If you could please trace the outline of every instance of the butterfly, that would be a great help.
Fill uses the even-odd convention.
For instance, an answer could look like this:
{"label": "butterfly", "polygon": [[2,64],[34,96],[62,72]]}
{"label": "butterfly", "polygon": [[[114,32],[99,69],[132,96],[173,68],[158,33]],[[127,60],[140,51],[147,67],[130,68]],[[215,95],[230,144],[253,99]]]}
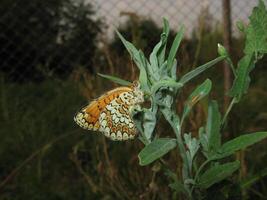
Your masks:
{"label": "butterfly", "polygon": [[122,141],[135,138],[138,132],[136,128],[130,113],[132,108],[144,102],[144,95],[140,88],[140,84],[138,82],[134,82],[128,87],[118,87],[105,93],[101,96],[87,105],[83,108],[75,115],[74,120],[79,126],[83,128],[88,130],[99,131],[112,140]]}

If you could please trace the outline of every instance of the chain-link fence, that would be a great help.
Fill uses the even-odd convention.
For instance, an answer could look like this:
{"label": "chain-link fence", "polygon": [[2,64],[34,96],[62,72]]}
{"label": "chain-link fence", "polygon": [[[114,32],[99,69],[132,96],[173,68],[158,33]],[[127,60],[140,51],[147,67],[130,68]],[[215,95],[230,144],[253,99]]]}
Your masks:
{"label": "chain-link fence", "polygon": [[[15,0],[11,1],[7,0],[3,0],[0,4],[0,40],[1,44],[0,49],[0,70],[8,79],[13,81],[34,80],[43,80],[45,76],[51,76],[56,75],[62,77],[66,77],[78,66],[84,66],[91,71],[94,71],[96,52],[101,36],[105,36],[112,40],[114,30],[121,24],[126,23],[129,16],[133,15],[152,20],[158,25],[161,25],[162,17],[169,19],[171,27],[175,30],[183,23],[186,28],[186,35],[190,37],[194,28],[198,27],[200,17],[206,15],[209,19],[209,23],[214,25],[222,23],[222,0],[213,0],[200,1],[190,0],[168,0],[164,1],[156,0],[140,0],[136,1],[124,0],[112,0],[106,1],[102,0],[86,1],[81,1],[63,0],[47,2],[36,0],[27,2]],[[231,0],[232,21],[234,25],[237,20],[242,20],[247,21],[248,16],[252,9],[257,4],[257,0]],[[234,27],[233,32],[238,32]]]}
{"label": "chain-link fence", "polygon": [[[205,0],[201,1],[191,0],[167,0],[163,1],[159,0],[140,0],[136,1],[126,0],[111,0],[107,1],[103,0],[94,0],[93,4],[98,11],[98,16],[104,17],[111,30],[115,28],[112,25],[116,27],[119,23],[123,23],[125,21],[125,17],[122,16],[123,13],[134,13],[137,15],[149,18],[160,24],[162,17],[166,17],[170,22],[172,28],[176,29],[179,25],[184,24],[187,29],[187,34],[190,35],[194,27],[198,25],[199,20],[198,19],[201,15],[206,14],[203,12],[208,12],[208,13],[215,23],[222,21],[223,9],[221,0]],[[253,7],[257,5],[258,0],[232,0],[231,3],[231,16],[233,24],[238,20],[247,21],[249,15]]]}

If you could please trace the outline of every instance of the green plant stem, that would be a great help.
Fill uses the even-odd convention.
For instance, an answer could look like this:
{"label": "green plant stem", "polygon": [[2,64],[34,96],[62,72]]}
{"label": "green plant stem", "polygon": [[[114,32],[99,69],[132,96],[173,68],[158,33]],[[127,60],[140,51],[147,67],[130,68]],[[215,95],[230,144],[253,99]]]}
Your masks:
{"label": "green plant stem", "polygon": [[236,71],[233,63],[229,56],[227,56],[226,59],[226,61],[229,65],[235,77],[236,77]]}
{"label": "green plant stem", "polygon": [[222,121],[222,127],[224,125],[227,118],[233,106],[236,102],[236,100],[235,96],[232,100],[225,113]]}
{"label": "green plant stem", "polygon": [[[190,178],[190,171],[188,161],[186,155],[186,150],[184,145],[183,142],[181,134],[181,127],[177,125],[178,133],[176,135],[178,146],[180,153],[181,156],[183,161],[183,177],[184,181],[189,178]],[[192,197],[192,193],[189,187],[187,186],[189,185],[184,184],[185,188],[186,192],[187,191],[189,198],[189,199],[193,199]]]}
{"label": "green plant stem", "polygon": [[[184,180],[191,178],[189,166],[186,154],[186,149],[183,142],[181,128],[181,124],[178,124],[176,125],[172,123],[171,124],[175,132],[177,140],[178,146],[179,151],[182,158],[183,164],[183,172],[182,170],[183,178],[184,182],[186,181]],[[192,193],[190,189],[187,184],[184,184],[185,190],[187,191],[189,198],[189,199],[193,199],[192,197]]]}
{"label": "green plant stem", "polygon": [[[183,173],[182,171],[183,177],[184,182],[185,180],[190,178],[189,176],[189,172],[188,163],[186,155],[186,151],[185,147],[183,143],[181,129],[181,125],[178,119],[180,119],[179,118],[176,113],[169,109],[163,109],[161,110],[165,118],[169,123],[174,131],[175,135],[176,135],[176,139],[180,153],[183,163]],[[190,199],[192,199],[192,195],[190,192],[190,190],[186,184],[185,187],[185,188],[187,192]],[[176,121],[172,121],[175,117]]]}

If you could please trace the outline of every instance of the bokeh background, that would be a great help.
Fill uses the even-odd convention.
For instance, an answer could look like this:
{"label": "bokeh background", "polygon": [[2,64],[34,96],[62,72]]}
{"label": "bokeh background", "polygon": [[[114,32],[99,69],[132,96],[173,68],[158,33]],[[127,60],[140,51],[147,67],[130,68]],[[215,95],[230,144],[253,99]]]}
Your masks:
{"label": "bokeh background", "polygon": [[[63,200],[82,199],[175,199],[168,187],[168,181],[157,164],[146,167],[139,166],[137,155],[143,146],[138,140],[126,142],[113,142],[106,139],[101,134],[84,131],[74,124],[73,116],[82,106],[116,85],[99,77],[97,73],[110,74],[132,81],[137,78],[138,72],[125,49],[114,33],[116,28],[130,41],[148,55],[159,40],[163,17],[168,18],[172,30],[170,35],[171,39],[182,24],[186,27],[186,32],[177,56],[179,68],[178,75],[185,73],[217,56],[217,43],[225,44],[230,51],[235,64],[242,55],[244,39],[236,27],[236,23],[239,19],[246,24],[253,7],[257,5],[257,0],[143,0],[30,0],[0,0],[0,199],[31,199]],[[266,65],[267,61],[265,56],[257,65],[252,75],[252,86],[241,102],[234,108],[225,133],[222,133],[225,139],[254,131],[267,130],[267,76]],[[242,164],[240,172],[235,176],[235,183],[239,184],[244,199],[264,199],[267,195],[266,165],[267,157],[266,140],[236,155]],[[227,102],[225,97],[227,86],[231,78],[224,69],[225,65],[221,63],[197,79],[189,83],[181,93],[177,100],[177,109],[180,114],[185,100],[196,85],[205,78],[211,78],[213,82],[212,98],[219,100],[222,113]],[[199,127],[205,123],[207,98],[194,109],[184,128],[186,132],[191,132],[196,135]],[[180,158],[174,152],[164,157],[171,167],[179,173]],[[157,134],[169,136],[173,134],[167,123],[160,119],[157,128]],[[259,180],[244,190],[241,182],[263,170]]]}

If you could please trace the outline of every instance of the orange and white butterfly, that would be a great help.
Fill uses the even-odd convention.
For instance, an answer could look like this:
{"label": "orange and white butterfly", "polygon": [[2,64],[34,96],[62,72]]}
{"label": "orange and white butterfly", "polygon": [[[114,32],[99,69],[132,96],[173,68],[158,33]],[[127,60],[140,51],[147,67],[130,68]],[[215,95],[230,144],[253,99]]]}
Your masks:
{"label": "orange and white butterfly", "polygon": [[127,87],[119,87],[109,91],[90,103],[90,104],[83,108],[75,115],[74,120],[79,126],[85,129],[90,130],[98,131],[103,133],[104,135],[112,140],[117,140],[122,141],[134,138],[137,134],[137,130],[132,119],[130,112],[133,107],[140,104],[144,102],[144,93],[140,90],[140,86],[138,82],[134,82],[131,86]]}

